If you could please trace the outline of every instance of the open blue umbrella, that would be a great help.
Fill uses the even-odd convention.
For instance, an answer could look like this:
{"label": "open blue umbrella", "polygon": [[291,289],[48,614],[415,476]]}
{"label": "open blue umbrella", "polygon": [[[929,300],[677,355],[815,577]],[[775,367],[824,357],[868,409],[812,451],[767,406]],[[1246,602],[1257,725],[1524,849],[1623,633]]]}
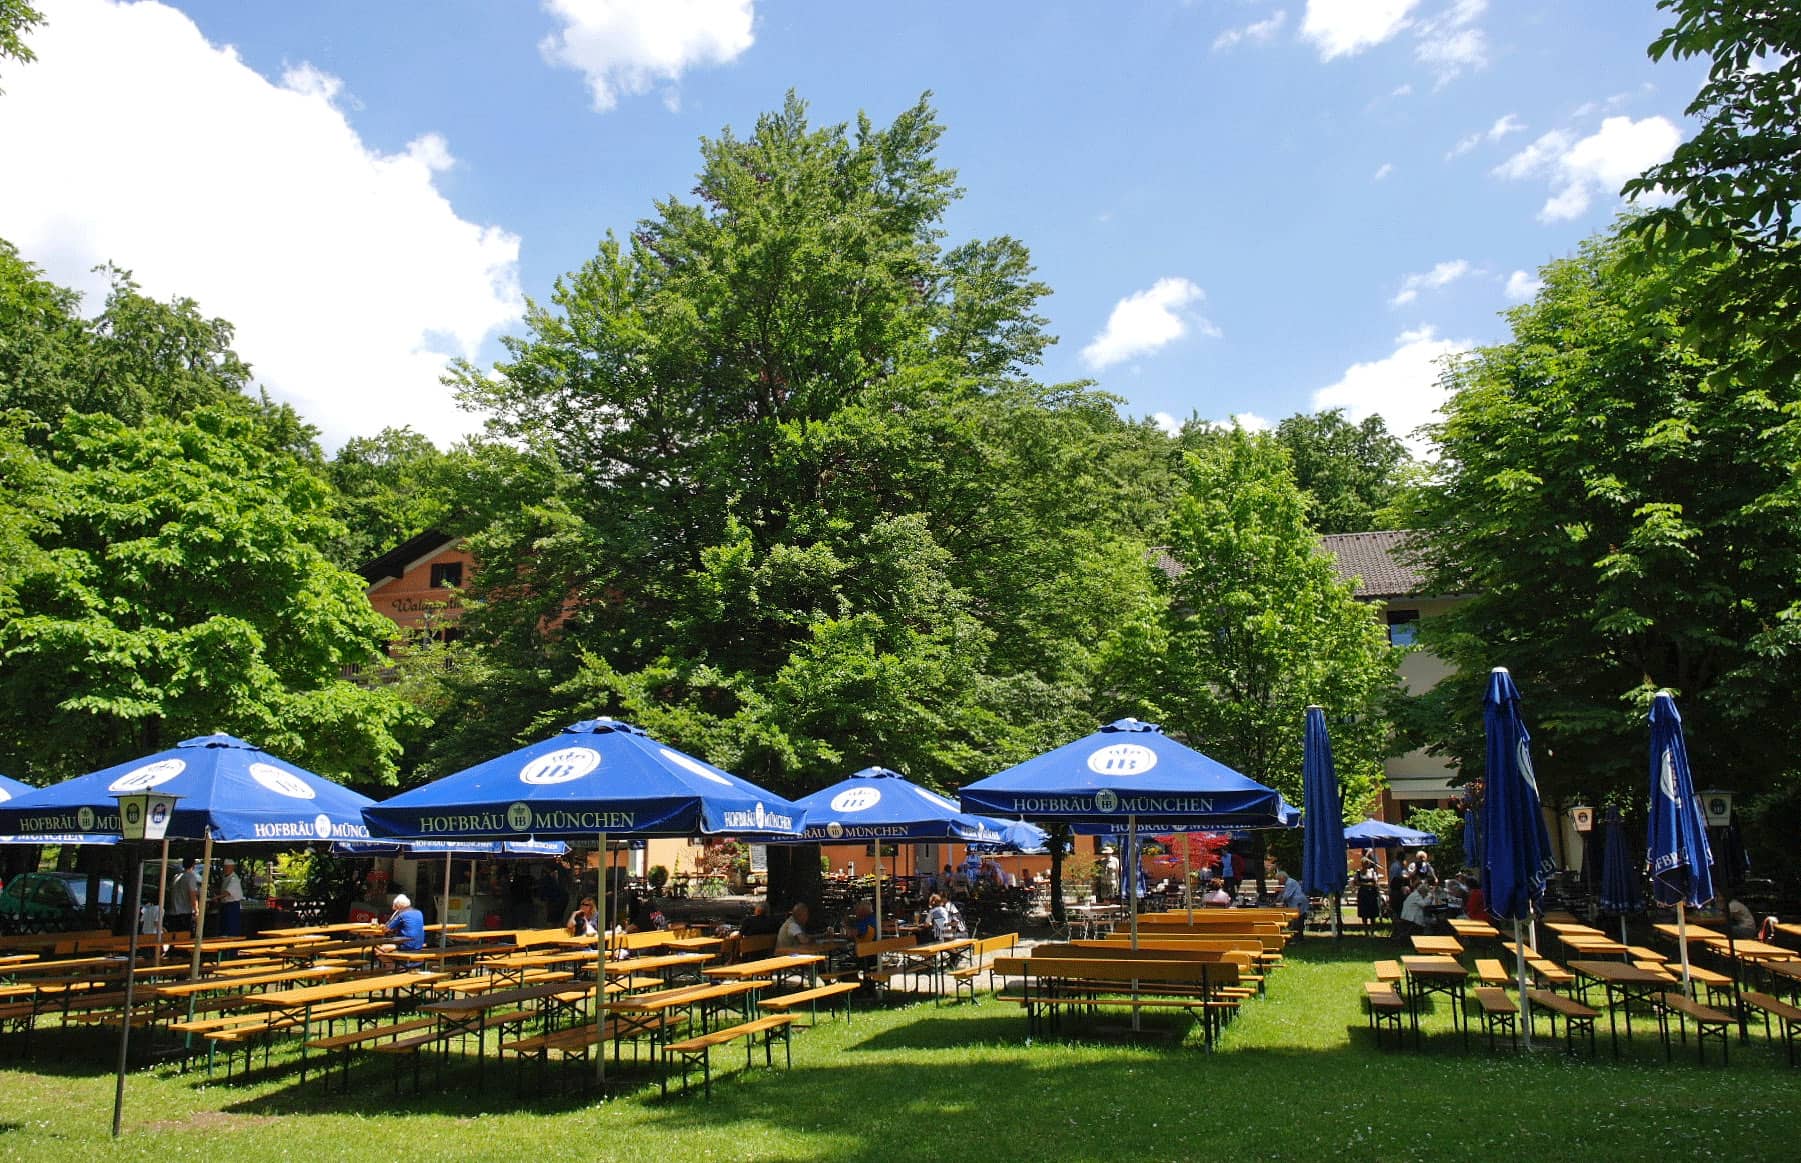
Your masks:
{"label": "open blue umbrella", "polygon": [[1676,905],[1684,992],[1691,990],[1685,915],[1687,907],[1700,907],[1714,899],[1713,860],[1700,803],[1693,786],[1681,718],[1672,695],[1666,690],[1655,694],[1650,713],[1650,805],[1647,858],[1654,897],[1660,905]]}
{"label": "open blue umbrella", "polygon": [[1629,854],[1623,818],[1617,807],[1608,807],[1604,813],[1602,826],[1603,837],[1602,874],[1599,899],[1601,912],[1620,916],[1621,943],[1626,944],[1626,916],[1643,910],[1643,901],[1638,879]]}
{"label": "open blue umbrella", "polygon": [[900,773],[883,767],[870,767],[796,801],[805,818],[801,840],[832,843],[865,840],[875,843],[875,914],[878,934],[882,923],[881,877],[881,844],[950,841],[968,844],[1002,844],[1006,828],[1001,822],[964,813],[955,801],[905,779]]}
{"label": "open blue umbrella", "polygon": [[1521,938],[1521,921],[1530,922],[1541,905],[1546,881],[1554,866],[1530,752],[1530,736],[1520,715],[1518,690],[1506,668],[1497,667],[1492,670],[1483,706],[1486,742],[1486,776],[1483,825],[1487,840],[1483,872],[1488,911],[1494,917],[1513,921],[1522,1022],[1529,1046],[1531,1023],[1526,964],[1526,947]]}
{"label": "open blue umbrella", "polygon": [[[568,845],[560,841],[517,841],[423,840],[409,842],[389,840],[338,841],[331,847],[335,855],[378,857],[405,856],[413,860],[443,856],[444,867],[441,920],[448,921],[452,864],[453,858],[464,857],[471,860],[471,897],[474,893],[475,862],[478,858],[495,860],[556,859],[568,854]],[[449,926],[440,929],[440,949],[448,946]]]}
{"label": "open blue umbrella", "polygon": [[[39,845],[51,844],[56,845],[112,845],[119,842],[120,836],[101,833],[84,834],[80,833],[45,833],[26,837],[0,834],[0,845],[22,844]],[[0,804],[39,790],[17,780],[0,775]]]}
{"label": "open blue umbrella", "polygon": [[[1134,835],[1142,827],[1154,832],[1192,824],[1217,829],[1284,826],[1281,797],[1275,791],[1164,735],[1157,725],[1122,718],[1097,732],[963,787],[960,805],[967,811],[1058,822],[1112,824],[1112,829]],[[1130,901],[1132,943],[1137,943],[1136,893]]]}
{"label": "open blue umbrella", "polygon": [[1403,848],[1417,848],[1430,847],[1439,841],[1435,834],[1421,831],[1404,826],[1366,818],[1357,824],[1348,826],[1342,830],[1346,847]]}
{"label": "open blue umbrella", "polygon": [[1339,936],[1341,906],[1339,899],[1345,878],[1345,853],[1342,787],[1337,779],[1323,707],[1310,705],[1306,710],[1302,769],[1305,811],[1305,825],[1302,870],[1302,887],[1309,894],[1333,897],[1333,936]]}

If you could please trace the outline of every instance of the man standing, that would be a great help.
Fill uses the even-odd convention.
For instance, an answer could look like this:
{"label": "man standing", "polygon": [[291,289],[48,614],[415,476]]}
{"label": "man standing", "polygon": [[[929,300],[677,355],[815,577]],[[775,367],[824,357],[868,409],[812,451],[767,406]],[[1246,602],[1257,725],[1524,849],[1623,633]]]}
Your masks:
{"label": "man standing", "polygon": [[222,861],[222,883],[219,896],[221,916],[221,934],[227,937],[242,937],[242,905],[244,898],[243,886],[233,859],[227,858]]}
{"label": "man standing", "polygon": [[200,879],[194,868],[195,858],[187,857],[182,860],[182,870],[173,882],[167,908],[166,927],[171,933],[192,933],[194,928],[194,916],[199,903]]}

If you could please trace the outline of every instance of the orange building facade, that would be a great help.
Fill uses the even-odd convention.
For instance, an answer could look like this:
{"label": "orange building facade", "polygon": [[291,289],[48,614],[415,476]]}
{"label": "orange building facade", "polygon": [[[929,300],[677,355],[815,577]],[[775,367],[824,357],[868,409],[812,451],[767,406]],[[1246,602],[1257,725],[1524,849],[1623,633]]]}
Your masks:
{"label": "orange building facade", "polygon": [[360,567],[372,607],[405,631],[446,641],[454,640],[460,632],[458,625],[463,611],[460,589],[473,577],[474,561],[461,539],[431,530],[403,543]]}

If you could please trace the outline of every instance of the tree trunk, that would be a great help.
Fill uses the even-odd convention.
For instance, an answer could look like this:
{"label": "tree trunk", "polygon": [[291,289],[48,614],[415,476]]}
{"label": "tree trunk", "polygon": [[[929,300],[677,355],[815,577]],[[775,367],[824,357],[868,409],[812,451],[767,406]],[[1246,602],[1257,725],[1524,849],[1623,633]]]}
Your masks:
{"label": "tree trunk", "polygon": [[820,901],[823,884],[820,846],[816,844],[794,845],[773,845],[768,845],[768,907],[770,916],[778,917],[786,913],[796,901],[804,901],[816,909]]}

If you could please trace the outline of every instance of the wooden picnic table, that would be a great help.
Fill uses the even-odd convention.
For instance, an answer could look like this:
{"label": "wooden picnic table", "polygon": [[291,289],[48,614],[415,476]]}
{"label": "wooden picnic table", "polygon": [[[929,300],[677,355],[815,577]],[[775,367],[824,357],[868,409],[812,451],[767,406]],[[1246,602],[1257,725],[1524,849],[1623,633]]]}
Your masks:
{"label": "wooden picnic table", "polygon": [[[1581,977],[1600,983],[1604,989],[1609,1013],[1610,1035],[1614,1056],[1618,1057],[1617,1034],[1614,1000],[1617,992],[1625,1010],[1627,1038],[1631,1037],[1631,1003],[1635,998],[1649,1002],[1652,996],[1666,989],[1670,983],[1665,975],[1625,963],[1584,959],[1570,961],[1567,967]],[[1583,1001],[1587,1002],[1587,988],[1579,988]]]}
{"label": "wooden picnic table", "polygon": [[582,950],[566,950],[557,952],[531,953],[512,953],[499,956],[489,956],[477,963],[477,968],[487,972],[490,976],[519,983],[528,974],[537,969],[543,969],[564,965],[573,965],[592,960],[592,954]]}
{"label": "wooden picnic table", "polygon": [[41,955],[37,953],[20,953],[0,955],[0,968],[17,964],[31,963],[39,960]]}
{"label": "wooden picnic table", "polygon": [[[706,1023],[708,1003],[728,1000],[734,997],[744,999],[743,1016],[748,1020],[756,992],[773,982],[759,978],[744,978],[736,980],[680,987],[609,1000],[605,1004],[605,1012],[620,1028],[635,1034],[641,1033],[649,1036],[651,1059],[655,1060],[661,1046],[666,1043],[673,1014],[678,1011],[690,1011],[696,1006],[700,1007],[703,1031]],[[619,1038],[615,1037],[615,1057],[617,1061]]]}
{"label": "wooden picnic table", "polygon": [[941,994],[943,975],[959,951],[970,948],[974,943],[973,938],[964,937],[918,945],[896,951],[896,955],[904,962],[904,971],[912,973],[916,982],[921,975],[931,976],[935,1003]]}
{"label": "wooden picnic table", "polygon": [[[825,955],[809,953],[783,953],[771,957],[721,966],[708,966],[700,971],[707,977],[721,981],[739,981],[762,977],[778,980],[787,973],[805,971],[809,985],[816,984],[817,967],[826,961]],[[692,960],[708,960],[704,954],[679,955]]]}
{"label": "wooden picnic table", "polygon": [[468,930],[447,933],[449,941],[460,941],[472,942],[491,941],[514,941],[518,936],[536,931],[529,929],[497,929],[493,930]]}
{"label": "wooden picnic table", "polygon": [[1588,924],[1572,922],[1557,922],[1545,921],[1545,927],[1560,935],[1568,934],[1589,935],[1600,937],[1607,936],[1601,931]]}
{"label": "wooden picnic table", "polygon": [[1403,956],[1400,960],[1408,990],[1412,1021],[1417,1038],[1419,1003],[1431,993],[1443,993],[1450,999],[1454,1027],[1467,1043],[1468,1033],[1463,1008],[1468,969],[1453,957],[1444,955]]}
{"label": "wooden picnic table", "polygon": [[1560,935],[1561,942],[1571,951],[1598,956],[1625,956],[1629,954],[1629,947],[1604,936],[1592,937],[1574,934]]}
{"label": "wooden picnic table", "polygon": [[399,973],[349,979],[291,989],[243,995],[246,1003],[267,1008],[284,1017],[300,1016],[302,1025],[301,1058],[301,1079],[304,1084],[307,1067],[307,1043],[310,1039],[310,1026],[313,1007],[321,1003],[384,993],[398,993],[404,990],[412,990],[445,976],[439,972]]}
{"label": "wooden picnic table", "polygon": [[620,959],[609,959],[604,962],[604,972],[609,977],[633,975],[642,972],[657,972],[667,980],[670,970],[703,964],[713,959],[705,953],[676,953]]}
{"label": "wooden picnic table", "polygon": [[151,987],[149,991],[152,996],[167,998],[186,998],[201,994],[304,981],[324,981],[348,975],[349,969],[333,966],[273,970],[261,973],[238,975],[211,975],[195,980]]}
{"label": "wooden picnic table", "polygon": [[724,938],[713,936],[691,936],[672,938],[664,942],[663,947],[683,952],[715,952],[723,946]]}
{"label": "wooden picnic table", "polygon": [[1424,955],[1457,956],[1464,952],[1464,948],[1455,936],[1415,935],[1410,939],[1417,953]]}
{"label": "wooden picnic table", "polygon": [[572,983],[565,981],[544,983],[473,995],[465,995],[427,1003],[420,1007],[421,1011],[435,1016],[439,1022],[440,1035],[444,1040],[473,1033],[477,1038],[477,1075],[479,1084],[485,1059],[485,1035],[490,1015],[495,1011],[537,1001],[544,1032],[551,1031],[558,1015],[576,1012],[594,993],[593,983]]}
{"label": "wooden picnic table", "polygon": [[1499,931],[1491,924],[1485,921],[1478,921],[1465,918],[1450,918],[1447,923],[1454,933],[1460,937],[1496,939],[1500,936]]}

